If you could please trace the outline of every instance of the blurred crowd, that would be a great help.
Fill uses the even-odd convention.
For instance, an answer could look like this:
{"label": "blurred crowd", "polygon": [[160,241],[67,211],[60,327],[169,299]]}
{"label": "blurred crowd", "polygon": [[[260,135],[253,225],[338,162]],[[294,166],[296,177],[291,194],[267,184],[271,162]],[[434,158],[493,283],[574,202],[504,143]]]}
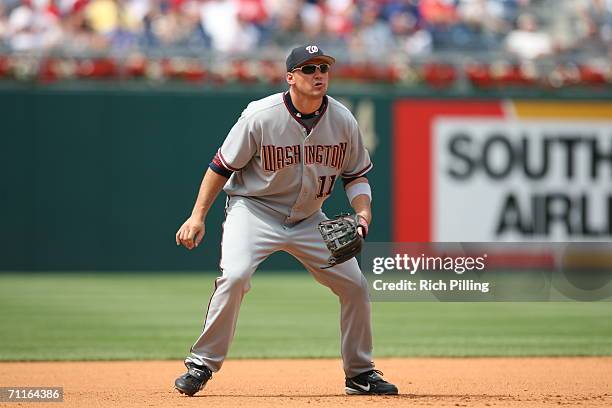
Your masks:
{"label": "blurred crowd", "polygon": [[271,49],[284,50],[297,43],[315,42],[331,51],[342,50],[351,55],[371,59],[386,55],[391,49],[409,56],[426,55],[437,52],[506,52],[525,60],[562,53],[587,53],[606,55],[612,51],[612,0],[0,0],[0,47],[5,53],[29,51],[75,55],[90,54],[128,54],[137,50],[144,53],[167,52],[190,55],[208,51],[237,54],[256,54]]}

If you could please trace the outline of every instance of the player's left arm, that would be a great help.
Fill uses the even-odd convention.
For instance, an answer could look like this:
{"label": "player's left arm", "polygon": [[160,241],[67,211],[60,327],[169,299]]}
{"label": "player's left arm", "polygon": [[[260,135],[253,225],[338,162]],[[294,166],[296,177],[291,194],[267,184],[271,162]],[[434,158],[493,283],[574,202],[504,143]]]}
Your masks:
{"label": "player's left arm", "polygon": [[360,129],[354,117],[351,117],[350,126],[350,143],[348,159],[344,164],[341,175],[344,183],[347,196],[352,207],[357,215],[362,226],[359,230],[364,238],[367,234],[369,226],[372,220],[371,202],[372,198],[371,189],[366,174],[373,168],[369,153],[364,144]]}
{"label": "player's left arm", "polygon": [[372,201],[371,190],[367,177],[359,177],[354,179],[353,179],[345,185],[345,191],[352,207],[359,218],[362,229],[360,229],[361,235],[365,238],[367,235],[369,226],[372,220],[371,201]]}

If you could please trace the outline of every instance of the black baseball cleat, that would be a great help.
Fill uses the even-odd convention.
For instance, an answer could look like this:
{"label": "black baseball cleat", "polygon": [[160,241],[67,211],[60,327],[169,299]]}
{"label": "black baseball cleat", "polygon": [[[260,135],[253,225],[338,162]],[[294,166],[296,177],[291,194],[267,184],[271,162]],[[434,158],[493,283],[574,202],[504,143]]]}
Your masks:
{"label": "black baseball cleat", "polygon": [[386,381],[381,376],[384,374],[378,370],[370,370],[351,378],[346,378],[345,385],[345,392],[349,395],[398,395],[398,390],[396,386]]}
{"label": "black baseball cleat", "polygon": [[192,396],[202,389],[203,389],[206,383],[212,378],[212,374],[211,370],[204,366],[199,366],[192,363],[187,363],[186,365],[188,369],[187,373],[183,374],[175,380],[175,388],[182,394]]}

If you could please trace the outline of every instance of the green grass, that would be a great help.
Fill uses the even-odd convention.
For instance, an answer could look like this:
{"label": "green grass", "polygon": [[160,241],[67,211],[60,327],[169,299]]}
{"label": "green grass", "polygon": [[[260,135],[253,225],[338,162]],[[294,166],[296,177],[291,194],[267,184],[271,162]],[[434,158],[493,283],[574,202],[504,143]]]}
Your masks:
{"label": "green grass", "polygon": [[[199,333],[214,280],[214,274],[170,273],[40,274],[0,274],[0,360],[181,359]],[[375,356],[525,356],[612,355],[612,303],[416,303],[373,303]],[[339,357],[339,307],[337,299],[328,289],[319,285],[308,274],[301,272],[277,274],[259,272],[253,279],[253,288],[245,299],[230,356],[235,358],[314,357]]]}

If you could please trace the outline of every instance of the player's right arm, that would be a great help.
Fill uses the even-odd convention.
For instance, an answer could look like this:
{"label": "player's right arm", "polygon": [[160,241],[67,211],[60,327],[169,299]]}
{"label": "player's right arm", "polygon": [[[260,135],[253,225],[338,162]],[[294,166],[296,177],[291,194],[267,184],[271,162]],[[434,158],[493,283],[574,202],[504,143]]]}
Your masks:
{"label": "player's right arm", "polygon": [[205,219],[208,212],[213,203],[227,181],[228,178],[208,168],[202,180],[196,201],[191,215],[182,225],[176,233],[176,245],[182,245],[188,249],[192,249],[200,244],[205,234]]}
{"label": "player's right arm", "polygon": [[249,162],[257,150],[257,145],[253,137],[254,123],[247,118],[246,109],[230,131],[223,144],[217,152],[203,178],[191,216],[186,220],[176,233],[176,245],[182,245],[188,249],[192,249],[200,244],[205,234],[205,218],[210,208],[232,173],[241,169]]}

